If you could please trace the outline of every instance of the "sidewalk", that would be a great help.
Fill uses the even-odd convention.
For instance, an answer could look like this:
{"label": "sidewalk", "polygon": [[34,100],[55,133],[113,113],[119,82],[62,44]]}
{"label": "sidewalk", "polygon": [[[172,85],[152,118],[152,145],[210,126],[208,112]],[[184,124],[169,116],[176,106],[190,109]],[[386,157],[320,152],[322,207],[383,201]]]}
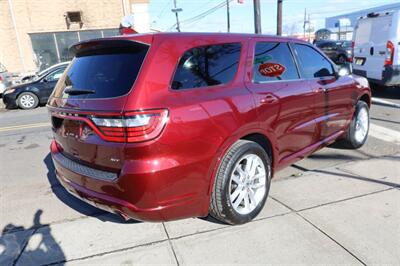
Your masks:
{"label": "sidewalk", "polygon": [[400,154],[396,155],[354,162],[320,170],[310,171],[299,177],[277,178],[272,183],[269,199],[262,213],[251,223],[239,226],[227,226],[211,219],[191,219],[162,223],[125,223],[115,220],[108,214],[101,214],[96,217],[83,217],[41,226],[39,212],[35,217],[37,226],[5,233],[0,238],[0,265],[40,265],[67,261],[66,265],[101,264],[169,264],[173,265],[204,264],[240,264],[247,265],[256,263],[271,264],[368,264],[377,264],[400,265]]}

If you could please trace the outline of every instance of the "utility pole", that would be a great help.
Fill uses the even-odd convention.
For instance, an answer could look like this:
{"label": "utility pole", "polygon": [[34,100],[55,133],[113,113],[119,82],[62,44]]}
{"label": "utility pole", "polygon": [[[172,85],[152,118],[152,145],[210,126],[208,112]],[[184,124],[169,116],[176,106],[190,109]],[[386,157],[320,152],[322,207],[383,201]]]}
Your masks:
{"label": "utility pole", "polygon": [[305,39],[306,28],[307,18],[307,13],[305,8],[304,13],[304,17],[303,32],[303,38]]}
{"label": "utility pole", "polygon": [[229,4],[230,0],[226,0],[227,10],[227,31],[229,34],[230,30],[230,9]]}
{"label": "utility pole", "polygon": [[261,15],[260,4],[260,0],[253,0],[254,12],[254,17],[255,33],[257,34],[261,34]]}
{"label": "utility pole", "polygon": [[308,42],[310,42],[311,38],[311,27],[310,14],[308,14]]}
{"label": "utility pole", "polygon": [[277,34],[278,36],[282,35],[282,4],[283,0],[277,0]]}
{"label": "utility pole", "polygon": [[177,5],[176,0],[174,0],[174,9],[170,10],[175,13],[176,19],[176,23],[177,27],[176,28],[179,33],[180,31],[180,27],[178,13],[179,12],[183,11],[182,10],[181,8],[177,8]]}

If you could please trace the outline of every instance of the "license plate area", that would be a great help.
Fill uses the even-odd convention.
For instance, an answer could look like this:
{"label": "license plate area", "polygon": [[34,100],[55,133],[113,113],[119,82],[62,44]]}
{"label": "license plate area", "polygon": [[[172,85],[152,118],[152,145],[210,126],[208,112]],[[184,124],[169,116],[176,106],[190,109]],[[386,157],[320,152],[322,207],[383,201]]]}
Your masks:
{"label": "license plate area", "polygon": [[366,61],[366,58],[358,57],[356,57],[355,60],[355,64],[358,65],[364,65]]}

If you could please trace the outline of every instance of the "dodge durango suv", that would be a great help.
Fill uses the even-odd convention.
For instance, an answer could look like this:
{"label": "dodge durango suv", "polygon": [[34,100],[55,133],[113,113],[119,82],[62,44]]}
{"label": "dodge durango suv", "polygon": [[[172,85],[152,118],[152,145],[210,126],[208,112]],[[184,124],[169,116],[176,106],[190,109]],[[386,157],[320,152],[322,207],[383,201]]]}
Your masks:
{"label": "dodge durango suv", "polygon": [[336,141],[348,148],[359,149],[365,142],[368,136],[371,95],[367,80],[337,68],[331,60],[311,45],[300,40],[271,36],[244,34],[178,33],[155,33],[157,34],[130,35],[80,42],[69,49],[74,57],[57,84],[48,102],[54,138],[50,147],[57,178],[70,193],[95,206],[120,215],[126,219],[149,221],[161,221],[210,215],[228,224],[240,224],[252,220],[262,209],[267,199],[272,176],[279,170]]}

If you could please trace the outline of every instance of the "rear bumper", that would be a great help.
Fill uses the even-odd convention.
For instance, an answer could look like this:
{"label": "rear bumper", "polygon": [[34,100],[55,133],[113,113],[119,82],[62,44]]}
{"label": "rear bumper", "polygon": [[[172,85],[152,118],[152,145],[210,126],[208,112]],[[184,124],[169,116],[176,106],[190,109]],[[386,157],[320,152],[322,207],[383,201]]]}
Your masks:
{"label": "rear bumper", "polygon": [[100,172],[105,172],[92,168],[93,172],[87,171],[86,166],[81,165],[83,168],[79,170],[73,166],[67,165],[62,160],[62,156],[53,139],[51,146],[51,153],[57,178],[63,187],[71,194],[95,207],[120,215],[126,219],[130,218],[142,221],[165,221],[191,217],[207,216],[208,208],[208,198],[205,194],[201,197],[198,195],[172,195],[170,200],[165,201],[160,201],[156,190],[162,191],[166,185],[161,179],[165,179],[162,174],[152,173],[149,175],[129,175],[120,173],[116,180],[105,180],[101,178],[96,178],[92,176],[94,172],[97,177]]}

